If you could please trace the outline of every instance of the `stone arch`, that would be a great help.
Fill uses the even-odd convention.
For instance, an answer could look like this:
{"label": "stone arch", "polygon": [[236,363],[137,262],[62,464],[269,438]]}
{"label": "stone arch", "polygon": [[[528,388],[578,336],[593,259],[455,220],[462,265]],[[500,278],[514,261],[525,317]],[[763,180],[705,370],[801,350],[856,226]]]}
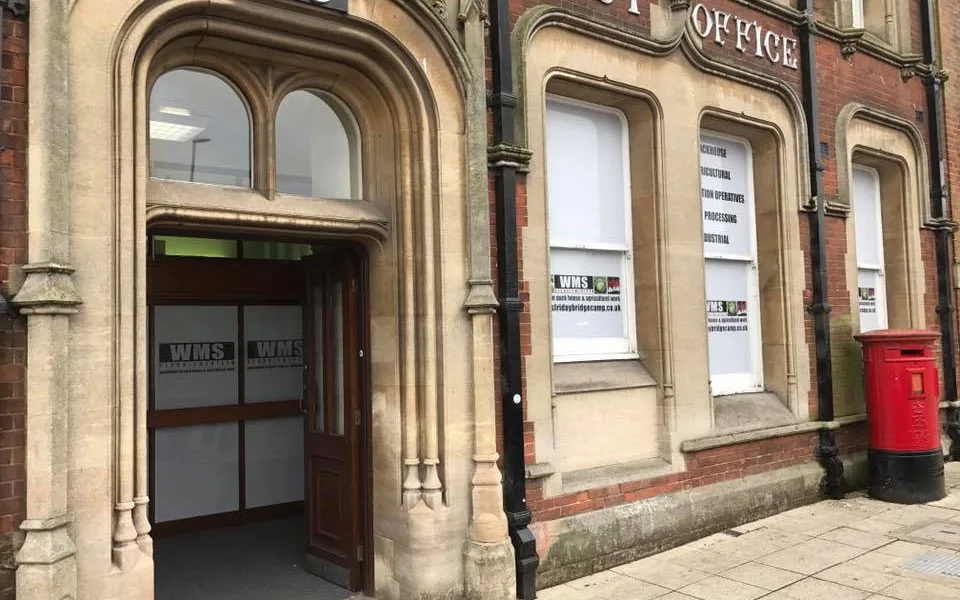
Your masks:
{"label": "stone arch", "polygon": [[925,141],[915,125],[897,116],[857,103],[851,103],[842,108],[836,122],[837,172],[837,199],[826,206],[833,214],[846,218],[846,230],[845,281],[852,311],[849,318],[836,317],[831,324],[835,360],[835,397],[840,415],[864,412],[862,377],[859,369],[860,347],[852,336],[860,331],[860,315],[858,311],[858,270],[855,244],[854,221],[856,217],[852,210],[853,168],[855,163],[873,168],[878,172],[882,191],[884,224],[882,233],[887,265],[886,283],[890,312],[889,327],[924,329],[928,325],[924,300],[926,281],[921,245],[921,229],[935,226],[929,201],[929,169]]}
{"label": "stone arch", "polygon": [[[134,248],[143,246],[148,222],[137,214],[143,206],[147,216],[162,215],[154,206],[175,204],[180,216],[199,213],[200,224],[216,220],[221,227],[247,228],[239,215],[249,212],[243,198],[225,202],[235,209],[219,210],[215,216],[200,205],[180,206],[178,201],[168,202],[165,191],[145,176],[144,111],[148,103],[148,84],[165,68],[198,60],[210,69],[223,62],[206,49],[192,50],[194,45],[238,49],[246,42],[269,47],[272,53],[295,52],[321,61],[315,71],[330,67],[328,90],[335,91],[368,130],[388,131],[387,144],[396,148],[379,162],[379,185],[364,183],[379,211],[372,221],[389,223],[394,236],[382,240],[383,260],[372,259],[372,278],[396,261],[402,264],[390,295],[399,296],[402,338],[396,351],[401,363],[404,463],[403,489],[407,504],[415,504],[422,498],[433,509],[443,505],[437,408],[441,377],[434,363],[421,357],[436,356],[437,333],[435,322],[416,320],[415,314],[437,314],[436,215],[439,189],[436,165],[439,153],[437,134],[442,127],[435,90],[408,51],[376,28],[363,23],[355,30],[338,27],[319,35],[290,35],[290,11],[251,10],[247,15],[194,14],[178,12],[171,23],[164,14],[155,14],[134,52],[120,52],[118,64],[118,105],[129,105],[134,125],[131,135],[136,173],[129,189],[117,189],[117,236],[131,236]],[[266,105],[279,89],[306,81],[304,77],[291,76],[292,81],[265,81],[262,75],[236,65],[231,69],[260,119],[254,136],[262,157],[257,163],[261,182],[254,191],[268,196],[273,189],[264,189],[272,170],[263,147],[271,140],[274,107]],[[312,211],[303,201],[285,215],[267,204],[254,210],[269,215],[278,231],[296,227],[289,213],[314,218],[308,229],[328,235],[349,236],[350,226],[365,222],[363,216],[316,205]],[[149,547],[145,486],[146,454],[134,454],[134,508],[131,514],[140,547]],[[131,400],[135,413],[133,430],[137,448],[145,431],[146,380],[143,370],[135,371],[134,397],[120,396],[120,424]],[[123,277],[117,282],[122,304],[145,294],[144,263],[130,258],[138,287],[132,289]],[[462,109],[447,116],[456,130],[462,130]],[[133,232],[123,211],[132,199],[135,208]],[[144,316],[136,318],[135,339],[146,336]],[[114,535],[115,546],[130,545],[119,524]],[[458,87],[456,99],[448,98],[445,107],[461,105],[462,92]],[[118,453],[130,438],[118,434]],[[123,133],[129,122],[120,119],[115,129]],[[130,353],[144,352],[142,345],[131,344]],[[372,307],[374,317],[390,309]],[[117,370],[117,378],[130,377],[129,371]],[[137,303],[127,309],[136,314],[142,305]],[[118,506],[128,506],[130,500],[118,498]],[[118,508],[118,524],[127,519]],[[276,33],[282,25],[288,28],[284,36]],[[328,22],[319,18],[315,26],[324,27]],[[421,419],[428,423],[421,429],[416,422]],[[420,165],[418,170],[397,165]],[[162,6],[174,11],[177,3]],[[118,343],[130,343],[122,334]],[[188,55],[179,46],[187,45]]]}
{"label": "stone arch", "polygon": [[[31,94],[36,121],[31,167],[41,174],[32,197],[31,258],[55,263],[35,277],[71,281],[70,257],[80,266],[72,276],[78,293],[65,299],[54,320],[65,327],[81,296],[87,301],[58,338],[64,346],[63,380],[48,395],[54,403],[71,388],[84,392],[62,408],[72,414],[54,433],[34,430],[42,441],[67,453],[68,471],[96,475],[47,482],[40,470],[35,477],[63,503],[39,501],[24,557],[23,585],[44,597],[77,596],[77,589],[104,590],[113,597],[149,597],[153,586],[147,504],[145,255],[147,223],[167,218],[232,230],[307,231],[340,237],[357,237],[376,253],[371,267],[390,284],[372,311],[390,321],[378,349],[384,358],[373,371],[376,401],[386,420],[384,447],[398,448],[396,465],[387,451],[373,486],[390,518],[383,523],[384,568],[378,571],[376,588],[389,598],[421,594],[416,569],[403,561],[424,560],[411,552],[393,552],[394,545],[417,547],[421,553],[454,554],[439,563],[461,563],[468,522],[443,510],[452,503],[468,504],[471,478],[459,472],[472,460],[458,439],[450,466],[440,464],[450,440],[441,424],[446,413],[465,414],[478,386],[493,389],[482,374],[471,376],[470,318],[447,298],[470,289],[464,263],[450,248],[466,248],[468,179],[466,157],[467,107],[476,77],[449,29],[422,3],[355,0],[348,16],[334,16],[308,4],[181,0],[158,2],[82,0],[65,7],[38,7],[31,20],[39,26],[30,80],[50,95]],[[250,102],[274,92],[262,84],[267,68],[223,60],[224,44],[259,44],[265,55],[290,57],[293,69],[326,70],[325,88],[335,91],[369,131],[385,130],[379,163],[394,165],[369,180],[370,202],[352,207],[332,201],[307,202],[275,197],[268,186],[213,192],[216,207],[188,201],[174,185],[149,180],[145,146],[147,91],[161,65],[210,63],[229,71]],[[422,580],[446,590],[462,585],[462,572]],[[77,506],[93,512],[67,529],[67,511]],[[41,551],[50,539],[65,549],[69,559]],[[441,347],[455,359],[440,366],[434,359]],[[439,405],[446,389],[453,399],[449,410]],[[432,527],[436,519],[453,519],[449,528]],[[256,112],[265,114],[269,103],[257,101]],[[416,535],[440,537],[414,543]],[[254,137],[269,139],[265,128]]]}

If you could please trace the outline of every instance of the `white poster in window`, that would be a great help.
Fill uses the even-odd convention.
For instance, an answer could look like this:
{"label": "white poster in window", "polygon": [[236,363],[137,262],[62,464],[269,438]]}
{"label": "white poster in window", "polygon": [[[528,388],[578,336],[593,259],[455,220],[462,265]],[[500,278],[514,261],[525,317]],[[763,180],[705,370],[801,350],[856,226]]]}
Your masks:
{"label": "white poster in window", "polygon": [[712,391],[716,395],[753,391],[761,388],[759,297],[757,293],[756,254],[753,189],[752,152],[747,142],[703,132],[700,139],[701,202],[705,265],[705,284],[709,359]]}
{"label": "white poster in window", "polygon": [[551,294],[552,322],[554,339],[622,338],[626,344],[626,325],[620,284],[622,267],[622,253],[605,251],[553,249],[551,253]]}
{"label": "white poster in window", "polygon": [[300,306],[291,305],[244,306],[245,367],[245,401],[249,403],[292,400],[299,400],[303,384],[304,348]]}
{"label": "white poster in window", "polygon": [[158,306],[153,309],[155,408],[159,410],[232,404],[238,403],[238,319],[236,306]]}
{"label": "white poster in window", "polygon": [[152,500],[156,522],[161,522],[234,511],[239,508],[239,428],[237,422],[231,422],[156,429],[153,449],[155,486]]}
{"label": "white poster in window", "polygon": [[752,215],[750,154],[747,146],[743,143],[703,134],[700,139],[701,196],[704,237],[704,251],[706,256],[721,255],[752,258],[754,228]]}
{"label": "white poster in window", "polygon": [[870,269],[858,269],[858,297],[860,321],[860,332],[866,332],[886,328],[885,296],[879,271]]}
{"label": "white poster in window", "polygon": [[246,507],[253,507],[273,505],[303,500],[304,478],[304,452],[303,439],[304,429],[303,416],[247,421],[245,425],[245,461]]}
{"label": "white poster in window", "polygon": [[751,265],[747,262],[707,259],[706,264],[706,301],[710,370],[711,375],[721,375],[751,373],[754,369],[754,350],[751,337],[751,322],[757,309],[750,301],[750,287],[748,281],[753,271]]}

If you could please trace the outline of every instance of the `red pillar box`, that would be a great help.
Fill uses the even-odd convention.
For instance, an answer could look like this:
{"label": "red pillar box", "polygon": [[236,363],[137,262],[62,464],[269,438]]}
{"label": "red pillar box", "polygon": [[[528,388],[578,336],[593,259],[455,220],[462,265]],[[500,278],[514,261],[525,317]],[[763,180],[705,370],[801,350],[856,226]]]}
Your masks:
{"label": "red pillar box", "polygon": [[945,497],[943,457],[941,446],[939,415],[939,378],[933,350],[936,332],[888,329],[873,331],[855,336],[863,346],[864,374],[869,432],[869,494],[879,500],[907,504],[935,501]]}

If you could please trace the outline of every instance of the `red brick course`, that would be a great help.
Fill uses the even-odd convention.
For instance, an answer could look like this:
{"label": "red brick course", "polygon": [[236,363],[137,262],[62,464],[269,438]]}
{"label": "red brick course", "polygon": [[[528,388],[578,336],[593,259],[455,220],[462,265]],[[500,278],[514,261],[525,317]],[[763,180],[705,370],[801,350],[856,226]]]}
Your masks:
{"label": "red brick course", "polygon": [[[27,118],[26,93],[27,23],[4,9],[2,60],[0,64],[0,142],[4,148],[0,152],[0,282],[7,283],[11,276],[11,266],[26,263],[26,178]],[[14,554],[23,540],[18,528],[25,515],[25,398],[26,329],[23,317],[0,316],[0,600],[12,600],[14,596]]]}
{"label": "red brick course", "polygon": [[[527,502],[535,521],[546,521],[598,509],[641,500],[655,496],[735,479],[805,463],[815,460],[813,452],[817,441],[815,432],[734,445],[691,453],[686,456],[687,469],[683,472],[543,499],[540,481],[528,482]],[[837,445],[842,455],[865,451],[867,443],[867,427],[861,423],[841,429],[838,433]]]}

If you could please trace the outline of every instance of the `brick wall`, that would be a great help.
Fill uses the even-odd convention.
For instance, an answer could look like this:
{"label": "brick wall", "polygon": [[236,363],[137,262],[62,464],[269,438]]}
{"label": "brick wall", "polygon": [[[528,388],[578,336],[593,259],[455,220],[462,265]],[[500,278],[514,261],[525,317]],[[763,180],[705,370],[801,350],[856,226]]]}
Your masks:
{"label": "brick wall", "polygon": [[[716,448],[688,454],[686,458],[687,471],[678,473],[547,498],[543,498],[540,482],[535,480],[528,485],[528,505],[536,521],[546,521],[612,506],[636,501],[659,495],[740,478],[809,462],[814,460],[813,451],[817,442],[817,433],[807,433]],[[837,441],[841,454],[866,451],[867,431],[864,423],[840,429]]]}
{"label": "brick wall", "polygon": [[[952,75],[944,85],[944,113],[945,157],[947,165],[947,181],[952,219],[960,219],[960,200],[957,196],[960,191],[960,4],[946,0],[940,0],[938,4],[939,8],[939,46],[941,53],[941,65]],[[954,297],[954,331],[960,333],[960,313],[957,309],[960,297]],[[955,248],[958,240],[956,233],[954,239]]]}
{"label": "brick wall", "polygon": [[[26,263],[26,144],[27,122],[26,91],[27,29],[25,20],[16,18],[4,9],[2,59],[0,66],[0,129],[3,148],[0,152],[0,282],[9,282],[11,265]],[[14,586],[13,555],[23,540],[18,528],[25,515],[25,377],[26,331],[24,318],[0,315],[0,600],[13,600],[15,593]]]}

